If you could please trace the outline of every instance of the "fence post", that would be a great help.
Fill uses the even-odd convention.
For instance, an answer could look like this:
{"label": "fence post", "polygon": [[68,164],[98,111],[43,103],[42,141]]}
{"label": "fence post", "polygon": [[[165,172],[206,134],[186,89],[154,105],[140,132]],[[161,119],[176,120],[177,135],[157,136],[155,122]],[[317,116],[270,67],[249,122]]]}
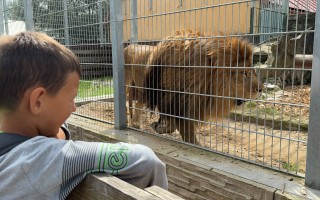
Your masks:
{"label": "fence post", "polygon": [[32,0],[25,0],[24,3],[24,16],[25,20],[26,30],[30,31],[34,31],[33,13],[33,9]]}
{"label": "fence post", "polygon": [[[312,72],[310,102],[309,124],[308,129],[307,154],[306,170],[305,181],[305,185],[308,187],[319,190],[320,188],[320,112],[319,114],[320,108],[320,101],[319,103],[320,95],[320,81],[319,77],[320,71],[320,51],[316,50],[320,45],[320,15],[317,14],[315,21],[314,44]],[[317,7],[317,11],[320,11],[320,4],[318,1]]]}
{"label": "fence post", "polygon": [[0,36],[4,34],[4,24],[3,9],[3,3],[1,0],[0,5]]}
{"label": "fence post", "polygon": [[283,0],[282,11],[282,26],[280,30],[278,31],[288,31],[285,29],[289,28],[287,27],[288,23],[289,9],[289,0]]}
{"label": "fence post", "polygon": [[125,82],[124,60],[123,51],[123,22],[122,9],[122,5],[121,1],[117,0],[110,0],[110,5],[111,39],[112,45],[112,58],[113,72],[114,94],[114,117],[115,129],[122,129],[126,128],[126,105]]}
{"label": "fence post", "polygon": [[149,10],[152,11],[153,7],[153,1],[151,0],[149,0]]}
{"label": "fence post", "polygon": [[137,22],[137,0],[131,0],[131,20],[132,18],[131,23],[131,40],[132,42],[136,42],[138,39]]}
{"label": "fence post", "polygon": [[4,16],[4,20],[5,30],[6,35],[9,35],[9,31],[8,20],[8,11],[7,7],[6,0],[2,0],[3,4],[3,9],[4,13],[3,11]]}
{"label": "fence post", "polygon": [[282,13],[286,15],[290,14],[289,13],[289,1],[287,0],[283,0],[282,3]]}
{"label": "fence post", "polygon": [[68,22],[68,13],[67,0],[63,0],[64,14],[64,29],[65,45],[70,45],[69,29],[67,28],[69,27]]}
{"label": "fence post", "polygon": [[250,34],[254,34],[255,32],[254,28],[255,22],[255,0],[251,0],[250,5]]}
{"label": "fence post", "polygon": [[104,24],[103,22],[104,22],[102,10],[102,2],[100,1],[97,2],[98,6],[98,12],[99,28],[99,35],[100,45],[104,44],[106,41],[104,34],[103,28]]}

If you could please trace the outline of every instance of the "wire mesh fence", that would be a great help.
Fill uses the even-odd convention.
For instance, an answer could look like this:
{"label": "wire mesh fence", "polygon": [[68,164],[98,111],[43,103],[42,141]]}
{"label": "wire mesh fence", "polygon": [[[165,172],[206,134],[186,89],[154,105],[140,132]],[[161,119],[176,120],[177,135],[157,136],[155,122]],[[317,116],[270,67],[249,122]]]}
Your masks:
{"label": "wire mesh fence", "polygon": [[[76,115],[112,124],[120,127],[124,124],[130,128],[180,142],[182,142],[239,159],[300,176],[306,174],[308,135],[313,133],[308,129],[311,125],[313,130],[319,129],[318,123],[308,119],[317,111],[310,107],[311,100],[318,109],[319,105],[314,97],[310,99],[312,68],[314,64],[314,46],[316,0],[265,0],[261,1],[249,0],[205,0],[201,1],[185,0],[133,0],[117,1],[73,0],[33,0],[31,5],[33,27],[28,21],[26,13],[27,4],[20,0],[4,1],[1,8],[2,14],[1,34],[13,34],[32,26],[34,30],[45,32],[72,50],[80,59],[83,75],[80,85]],[[312,91],[319,91],[319,85],[312,85]],[[117,13],[115,8],[120,8],[121,12]],[[18,29],[18,23],[24,25]],[[126,99],[123,95],[126,90]]]}
{"label": "wire mesh fence", "polygon": [[[308,10],[298,15],[287,15],[289,2],[285,1],[163,1],[137,1],[137,12],[132,11],[131,1],[126,1],[124,15],[124,40],[130,44],[125,51],[126,73],[127,84],[129,88],[129,97],[137,100],[133,106],[131,126],[139,130],[156,133],[171,139],[184,141],[195,144],[207,149],[262,165],[300,175],[305,171],[311,73],[310,63],[306,59],[312,52],[314,14]],[[207,52],[221,50],[220,62]],[[147,79],[144,83],[138,80],[145,72]],[[249,44],[242,48],[246,40],[255,45],[251,50]],[[245,61],[246,53],[251,58]],[[131,25],[137,24],[136,31]],[[178,32],[172,33],[176,30],[186,30]],[[143,101],[148,107],[143,107]],[[133,83],[129,83],[128,76]],[[219,66],[224,66],[222,71]]]}
{"label": "wire mesh fence", "polygon": [[93,108],[99,106],[100,110],[113,111],[112,105],[107,103],[98,103],[101,101],[106,102],[111,102],[113,97],[112,66],[110,31],[109,1],[98,1],[46,0],[35,0],[31,1],[15,0],[5,0],[1,2],[0,10],[2,14],[0,17],[1,24],[0,29],[1,34],[11,35],[22,31],[29,30],[44,32],[69,48],[77,55],[80,61],[83,74],[80,86],[79,94],[77,99],[79,106],[78,110],[76,114],[85,117],[98,120],[106,121],[111,124],[113,123],[113,117],[106,118],[100,114],[95,113],[92,109],[83,108],[81,105],[91,103]]}

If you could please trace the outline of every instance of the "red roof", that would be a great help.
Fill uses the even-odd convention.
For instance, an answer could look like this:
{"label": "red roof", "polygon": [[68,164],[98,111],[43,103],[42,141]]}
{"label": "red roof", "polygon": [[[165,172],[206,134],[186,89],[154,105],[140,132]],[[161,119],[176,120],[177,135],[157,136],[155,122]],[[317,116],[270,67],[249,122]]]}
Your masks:
{"label": "red roof", "polygon": [[299,10],[312,12],[316,12],[317,2],[317,0],[289,0],[289,8],[297,9]]}
{"label": "red roof", "polygon": [[[297,10],[302,11],[316,12],[317,2],[317,0],[289,0],[289,8]],[[261,0],[262,5],[268,7],[270,6],[270,4],[282,5],[284,0]]]}

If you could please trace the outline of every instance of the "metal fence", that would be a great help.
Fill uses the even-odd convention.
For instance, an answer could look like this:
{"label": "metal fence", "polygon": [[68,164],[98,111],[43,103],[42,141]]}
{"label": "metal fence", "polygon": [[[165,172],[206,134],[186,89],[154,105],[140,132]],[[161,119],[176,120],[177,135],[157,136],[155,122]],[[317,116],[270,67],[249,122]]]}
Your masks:
{"label": "metal fence", "polygon": [[[105,122],[119,129],[127,127],[168,139],[186,143],[201,148],[277,170],[304,177],[308,186],[320,189],[319,131],[320,133],[319,104],[320,93],[319,88],[319,52],[312,49],[319,47],[320,32],[319,27],[320,17],[315,16],[316,1],[312,0],[301,1],[291,0],[264,1],[250,0],[206,0],[202,1],[182,0],[126,0],[122,1],[110,0],[49,0],[3,0],[0,6],[0,34],[13,34],[26,29],[45,32],[75,52],[80,60],[83,74],[77,99],[78,107],[75,113],[79,118],[92,119]],[[250,44],[254,44],[251,53]]]}
{"label": "metal fence", "polygon": [[288,12],[288,1],[274,1],[270,3],[265,3],[261,5],[259,15],[259,25],[258,25],[260,33],[266,33],[266,35],[262,35],[260,38],[260,42],[262,42],[268,39],[270,35],[268,34],[275,32],[280,32],[284,31],[283,27],[286,15]]}

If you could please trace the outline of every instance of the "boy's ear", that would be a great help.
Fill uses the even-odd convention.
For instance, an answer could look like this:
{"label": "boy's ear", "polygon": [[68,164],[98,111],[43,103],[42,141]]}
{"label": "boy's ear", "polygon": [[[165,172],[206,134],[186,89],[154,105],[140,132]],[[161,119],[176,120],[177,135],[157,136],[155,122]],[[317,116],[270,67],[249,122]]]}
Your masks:
{"label": "boy's ear", "polygon": [[30,111],[34,114],[36,115],[40,113],[41,109],[43,106],[45,98],[46,93],[46,89],[42,87],[38,87],[34,89],[33,89],[31,93],[30,94],[29,99],[29,103]]}

